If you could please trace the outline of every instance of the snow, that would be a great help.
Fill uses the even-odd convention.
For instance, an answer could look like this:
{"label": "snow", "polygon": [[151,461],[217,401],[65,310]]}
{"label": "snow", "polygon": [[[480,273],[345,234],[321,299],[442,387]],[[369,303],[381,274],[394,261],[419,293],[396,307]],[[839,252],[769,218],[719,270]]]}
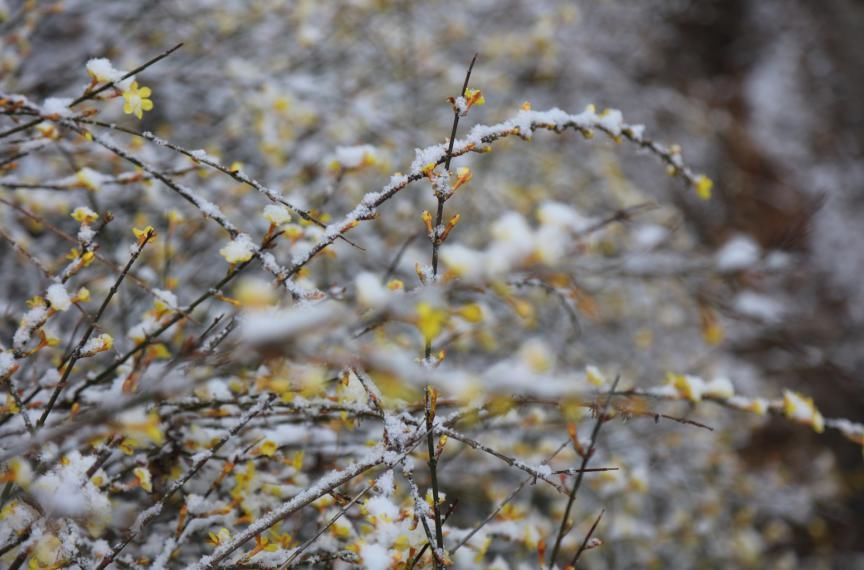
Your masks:
{"label": "snow", "polygon": [[113,344],[113,338],[108,334],[101,334],[99,336],[89,339],[81,349],[80,352],[81,356],[91,356],[97,353],[110,349]]}
{"label": "snow", "polygon": [[[92,58],[87,62],[86,67],[89,75],[95,80],[100,83],[119,82],[125,73],[114,68],[109,59],[105,58]],[[131,76],[116,85],[122,90],[126,90],[135,79],[135,76]]]}
{"label": "snow", "polygon": [[373,163],[377,160],[377,151],[372,145],[359,145],[357,146],[340,146],[335,149],[332,160],[338,163],[342,168],[347,169],[357,168],[366,164]]}
{"label": "snow", "polygon": [[71,299],[64,285],[60,283],[54,283],[48,287],[46,294],[46,298],[54,310],[62,312],[68,310],[72,303]]}
{"label": "snow", "polygon": [[24,349],[31,338],[33,331],[44,323],[48,314],[47,307],[43,305],[37,305],[27,311],[21,320],[18,328],[13,337],[13,346],[15,350],[20,351]]}
{"label": "snow", "polygon": [[0,352],[0,379],[4,379],[18,368],[12,351],[5,350]]}
{"label": "snow", "polygon": [[376,517],[385,517],[391,520],[395,520],[399,517],[400,511],[399,507],[391,501],[388,497],[379,495],[372,497],[366,501],[365,506],[370,515]]}
{"label": "snow", "polygon": [[83,457],[77,450],[67,454],[65,465],[61,465],[52,471],[41,476],[32,484],[31,491],[39,504],[50,516],[61,517],[82,517],[87,515],[110,516],[111,506],[109,501],[87,477],[87,471],[95,460],[94,456]]}
{"label": "snow", "polygon": [[715,254],[715,263],[718,269],[725,272],[738,271],[745,269],[753,265],[759,260],[760,254],[760,248],[750,237],[742,235],[737,235],[725,243],[721,249]]}
{"label": "snow", "polygon": [[189,152],[189,154],[197,160],[218,163],[218,159],[208,154],[206,150],[202,149],[196,149]]}
{"label": "snow", "polygon": [[82,185],[89,190],[95,191],[100,189],[107,178],[105,175],[88,167],[83,167],[77,172],[76,176],[81,185]]}
{"label": "snow", "polygon": [[622,113],[618,110],[610,109],[601,114],[598,122],[598,126],[608,131],[615,136],[620,135],[624,126]]}
{"label": "snow", "polygon": [[274,309],[247,313],[240,322],[239,333],[244,341],[254,344],[273,342],[283,342],[301,335],[336,324],[344,317],[344,310],[342,306],[334,302],[327,301],[313,305],[296,306],[288,309]]}
{"label": "snow", "polygon": [[361,272],[355,279],[355,285],[357,293],[357,301],[361,306],[371,308],[380,308],[386,305],[390,297],[391,291],[381,284],[380,278],[376,275],[368,272]]}
{"label": "snow", "polygon": [[282,205],[271,204],[265,207],[262,214],[265,220],[276,226],[286,224],[291,221],[292,218],[289,209]]}
{"label": "snow", "polygon": [[42,112],[46,115],[57,115],[61,117],[71,117],[75,113],[68,107],[72,102],[72,98],[64,98],[50,97],[45,100],[42,106]]}
{"label": "snow", "polygon": [[421,149],[419,148],[415,149],[415,158],[411,165],[411,172],[420,172],[427,164],[435,164],[445,156],[447,150],[447,146],[443,144],[437,144]]}
{"label": "snow", "polygon": [[632,234],[633,244],[635,248],[644,251],[648,251],[654,249],[667,239],[669,232],[665,227],[657,224],[640,224],[633,229]]}
{"label": "snow", "polygon": [[723,377],[716,377],[704,385],[704,395],[725,400],[734,396],[734,387],[730,379]]}
{"label": "snow", "polygon": [[537,211],[537,217],[541,224],[568,229],[573,232],[578,233],[586,230],[596,223],[594,219],[584,216],[577,210],[571,206],[560,202],[551,201],[542,203]]}
{"label": "snow", "polygon": [[360,555],[363,561],[363,567],[367,570],[388,570],[391,565],[391,558],[388,550],[380,544],[373,544],[365,543],[360,548]]}
{"label": "snow", "polygon": [[90,226],[86,224],[82,224],[77,234],[77,238],[79,242],[83,243],[87,243],[91,242],[94,238],[96,233],[94,229]]}
{"label": "snow", "polygon": [[179,310],[179,305],[178,300],[176,296],[172,291],[160,289],[153,289],[153,294],[162,302],[169,308],[173,310]]}
{"label": "snow", "polygon": [[733,303],[735,310],[745,315],[759,319],[766,322],[773,323],[781,320],[785,311],[785,307],[783,303],[766,295],[761,294],[748,290],[740,293],[736,296]]}
{"label": "snow", "polygon": [[220,255],[230,263],[233,264],[244,262],[250,260],[257,249],[256,245],[248,235],[241,233],[228,244],[219,250]]}

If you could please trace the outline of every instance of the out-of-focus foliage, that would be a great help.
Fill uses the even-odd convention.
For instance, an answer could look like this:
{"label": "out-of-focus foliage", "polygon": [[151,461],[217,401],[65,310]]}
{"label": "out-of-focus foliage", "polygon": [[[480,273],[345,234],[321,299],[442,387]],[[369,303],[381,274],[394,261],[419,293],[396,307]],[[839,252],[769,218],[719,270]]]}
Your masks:
{"label": "out-of-focus foliage", "polygon": [[[862,56],[856,27],[864,13],[850,1],[818,7],[802,1],[485,1],[47,2],[0,0],[0,462],[0,565],[16,568],[252,568],[313,567],[514,569],[576,565],[594,568],[828,568],[860,565],[863,428],[861,419],[862,231],[860,223]],[[479,54],[462,92],[472,54]]]}

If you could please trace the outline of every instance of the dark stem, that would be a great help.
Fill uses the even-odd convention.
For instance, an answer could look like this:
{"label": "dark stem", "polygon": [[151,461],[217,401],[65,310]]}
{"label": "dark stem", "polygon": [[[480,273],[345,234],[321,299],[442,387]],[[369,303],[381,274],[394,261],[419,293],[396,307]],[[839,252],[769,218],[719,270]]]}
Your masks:
{"label": "dark stem", "polygon": [[551,553],[549,566],[552,567],[560,549],[561,543],[568,530],[568,522],[571,510],[575,500],[576,495],[581,485],[584,475],[584,471],[594,451],[599,431],[604,422],[604,417],[616,388],[620,379],[620,374],[616,378],[610,390],[607,395],[603,408],[599,411],[598,416],[591,435],[589,447],[582,457],[582,461],[580,469],[575,478],[562,519],[553,549]]}
{"label": "dark stem", "polygon": [[592,536],[605,512],[605,509],[602,509],[600,513],[592,525],[585,537],[582,543],[571,561],[570,566],[574,566],[580,557],[582,553],[586,550],[589,542]]}
{"label": "dark stem", "polygon": [[144,237],[142,242],[130,258],[123,270],[113,284],[91,323],[74,349],[68,362],[65,366],[62,376],[50,398],[46,407],[36,424],[37,429],[41,428],[45,423],[66,384],[74,366],[81,357],[81,351],[94,331],[99,320],[102,316],[134,263],[143,251],[145,246],[155,235],[151,228]]}
{"label": "dark stem", "polygon": [[[430,471],[431,484],[433,497],[433,508],[435,523],[435,538],[438,551],[443,551],[444,546],[443,539],[443,527],[439,502],[439,487],[437,473],[437,456],[435,448],[434,433],[434,413],[431,392],[431,388],[427,387],[426,394],[426,411],[427,445],[429,458],[428,463]],[[436,565],[439,569],[444,567],[438,561],[438,557],[436,554]]]}
{"label": "dark stem", "polygon": [[[432,261],[433,279],[437,279],[438,273],[438,269],[439,247],[441,242],[439,230],[443,222],[445,196],[441,195],[437,195],[437,209],[435,221],[431,238],[432,244]],[[454,118],[444,165],[445,171],[445,175],[449,170],[460,117],[459,109],[454,111]],[[478,55],[479,54],[475,53],[469,65],[460,95],[464,96],[467,89],[472,71]],[[427,339],[425,349],[425,358],[430,359],[432,348],[432,339]]]}

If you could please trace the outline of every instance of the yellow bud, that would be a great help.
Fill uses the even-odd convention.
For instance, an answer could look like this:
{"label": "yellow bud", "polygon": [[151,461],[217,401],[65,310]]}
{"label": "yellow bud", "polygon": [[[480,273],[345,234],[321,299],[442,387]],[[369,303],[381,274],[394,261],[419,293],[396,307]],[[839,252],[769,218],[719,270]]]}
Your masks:
{"label": "yellow bud", "polygon": [[155,237],[156,233],[152,226],[149,225],[142,229],[132,228],[133,235],[134,235],[139,245],[144,243],[148,239],[148,235],[151,237]]}
{"label": "yellow bud", "polygon": [[709,178],[703,175],[701,175],[696,178],[695,185],[696,190],[699,197],[703,200],[708,200],[711,198],[713,185],[713,181]]}

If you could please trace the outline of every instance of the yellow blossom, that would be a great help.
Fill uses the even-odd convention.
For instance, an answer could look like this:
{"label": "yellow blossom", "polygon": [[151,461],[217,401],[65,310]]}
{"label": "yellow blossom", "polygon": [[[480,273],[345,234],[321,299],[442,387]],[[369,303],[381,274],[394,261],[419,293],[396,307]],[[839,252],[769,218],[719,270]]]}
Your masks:
{"label": "yellow blossom", "polygon": [[697,194],[702,200],[708,200],[711,198],[713,185],[713,181],[709,178],[703,175],[701,175],[696,178],[695,182],[695,186]]}
{"label": "yellow blossom", "polygon": [[126,114],[134,114],[139,120],[142,119],[144,111],[149,111],[153,109],[153,103],[149,98],[152,90],[148,87],[139,87],[137,81],[132,83],[130,87],[123,93],[124,101],[123,109]]}
{"label": "yellow blossom", "polygon": [[71,217],[80,223],[89,225],[96,221],[99,217],[99,215],[91,209],[87,207],[78,207],[72,212]]}
{"label": "yellow blossom", "polygon": [[466,184],[472,179],[473,175],[472,171],[466,167],[461,167],[457,169],[457,177],[455,183],[451,186],[454,191]]}
{"label": "yellow blossom", "polygon": [[220,255],[230,263],[235,264],[249,261],[253,256],[255,249],[255,245],[247,234],[241,234],[219,250]]}
{"label": "yellow blossom", "polygon": [[480,106],[485,104],[485,98],[482,93],[479,89],[466,89],[464,94],[464,98],[466,102],[466,111],[474,105]]}
{"label": "yellow blossom", "polygon": [[675,387],[680,396],[694,402],[701,401],[705,388],[705,383],[701,378],[694,376],[681,374],[667,373],[667,382]]}
{"label": "yellow blossom", "polygon": [[428,302],[421,302],[416,306],[417,320],[417,326],[426,341],[430,341],[440,334],[448,319],[448,315],[446,311],[432,307]]}
{"label": "yellow blossom", "polygon": [[809,425],[818,433],[824,432],[824,421],[823,417],[814,404],[813,399],[793,391],[784,390],[783,406],[784,414],[789,418],[804,424]]}
{"label": "yellow blossom", "polygon": [[231,536],[230,532],[227,528],[223,527],[216,533],[210,531],[208,534],[211,543],[217,546],[226,542],[230,540]]}
{"label": "yellow blossom", "polygon": [[100,189],[104,178],[104,175],[88,167],[83,167],[76,174],[76,178],[80,186],[91,191],[96,191]]}
{"label": "yellow blossom", "polygon": [[152,492],[152,482],[151,475],[148,469],[144,467],[138,467],[133,470],[134,475],[140,486],[143,490],[149,493]]}
{"label": "yellow blossom", "polygon": [[465,305],[459,308],[457,312],[458,316],[471,323],[480,323],[483,319],[483,309],[478,303],[472,303],[471,304]]}
{"label": "yellow blossom", "polygon": [[86,302],[90,300],[91,296],[89,289],[85,287],[80,287],[73,300],[75,302]]}
{"label": "yellow blossom", "polygon": [[268,439],[258,446],[255,452],[256,454],[261,455],[268,457],[272,457],[278,448],[278,444],[273,441]]}
{"label": "yellow blossom", "polygon": [[287,223],[291,221],[291,215],[289,211],[285,206],[272,204],[264,208],[262,216],[273,226],[279,226]]}
{"label": "yellow blossom", "polygon": [[596,386],[601,386],[606,383],[606,379],[600,370],[595,366],[590,365],[585,368],[586,373],[586,377],[588,381],[592,384]]}
{"label": "yellow blossom", "polygon": [[148,234],[156,235],[154,228],[149,225],[142,229],[132,228],[132,231],[138,243],[138,244],[142,244],[147,238]]}

